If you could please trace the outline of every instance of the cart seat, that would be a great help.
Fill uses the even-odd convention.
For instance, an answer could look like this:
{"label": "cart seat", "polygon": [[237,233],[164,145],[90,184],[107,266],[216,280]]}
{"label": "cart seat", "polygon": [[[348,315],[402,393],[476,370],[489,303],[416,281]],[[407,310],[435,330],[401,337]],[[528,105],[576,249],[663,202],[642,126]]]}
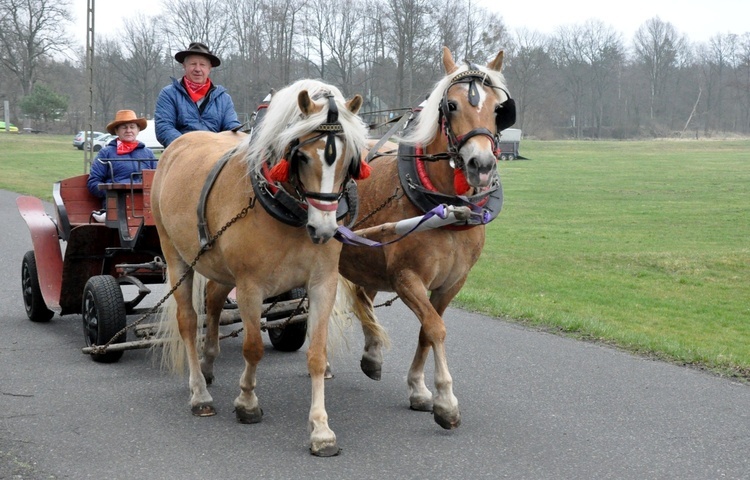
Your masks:
{"label": "cart seat", "polygon": [[102,199],[92,196],[87,187],[88,174],[83,174],[56,182],[53,187],[53,195],[59,236],[65,241],[69,240],[71,227],[92,223],[91,213],[95,210],[100,210],[102,206]]}

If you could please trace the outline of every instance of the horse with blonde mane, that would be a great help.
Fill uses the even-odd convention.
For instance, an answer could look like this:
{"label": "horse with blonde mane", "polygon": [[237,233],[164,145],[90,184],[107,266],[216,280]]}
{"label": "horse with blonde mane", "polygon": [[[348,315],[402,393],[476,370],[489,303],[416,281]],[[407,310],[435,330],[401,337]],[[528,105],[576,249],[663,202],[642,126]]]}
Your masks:
{"label": "horse with blonde mane", "polygon": [[[470,271],[479,258],[485,241],[485,225],[498,214],[502,205],[502,190],[496,168],[499,132],[515,122],[515,106],[506,88],[501,71],[503,51],[484,68],[473,64],[456,65],[448,48],[443,48],[443,63],[446,74],[436,85],[415,120],[411,120],[396,152],[394,143],[370,144],[370,148],[377,147],[378,153],[370,152],[372,175],[358,184],[360,196],[359,222],[352,227],[361,230],[421,215],[440,204],[470,207],[476,215],[461,224],[412,233],[396,242],[375,249],[344,245],[339,265],[340,272],[349,280],[348,291],[343,290],[341,309],[350,308],[362,323],[365,339],[361,368],[371,378],[380,380],[384,341],[374,313],[372,300],[379,291],[395,292],[416,315],[421,324],[416,351],[407,376],[410,407],[415,410],[432,411],[435,421],[446,430],[460,425],[460,413],[445,350],[446,329],[442,317],[450,302],[463,286]],[[424,368],[430,349],[434,357],[434,396],[425,384]]]}
{"label": "horse with blonde mane", "polygon": [[[313,387],[309,413],[310,449],[314,455],[329,456],[339,452],[334,432],[329,427],[324,401],[324,374],[326,369],[328,324],[335,297],[341,243],[329,241],[337,230],[342,196],[353,178],[360,176],[360,152],[366,142],[366,129],[357,114],[363,99],[357,94],[347,102],[337,88],[314,80],[301,80],[275,93],[262,123],[251,136],[232,132],[192,132],[177,138],[161,156],[153,183],[152,208],[176,304],[176,320],[170,320],[168,338],[172,343],[182,341],[184,348],[165,348],[168,364],[175,365],[187,354],[191,412],[198,417],[217,414],[206,385],[214,379],[213,364],[219,352],[219,317],[229,292],[236,287],[236,298],[244,329],[242,349],[245,365],[234,407],[237,419],[243,423],[261,422],[262,412],[256,393],[256,370],[265,350],[260,332],[263,300],[304,286],[309,299],[307,365]],[[202,361],[197,348],[198,319],[193,304],[193,261],[195,271],[208,279],[205,287],[206,335]]]}

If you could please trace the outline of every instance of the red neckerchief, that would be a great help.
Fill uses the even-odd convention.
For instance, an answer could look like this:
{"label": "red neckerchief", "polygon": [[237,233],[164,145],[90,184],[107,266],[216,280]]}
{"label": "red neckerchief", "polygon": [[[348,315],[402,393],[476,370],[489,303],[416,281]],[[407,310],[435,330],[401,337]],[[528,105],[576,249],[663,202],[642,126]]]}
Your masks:
{"label": "red neckerchief", "polygon": [[128,154],[135,150],[140,143],[137,141],[129,142],[118,139],[117,142],[117,149],[116,151],[118,155],[123,155]]}
{"label": "red neckerchief", "polygon": [[183,82],[189,95],[194,102],[198,102],[200,99],[204,98],[211,86],[211,80],[207,79],[206,83],[202,84],[203,85],[190,81],[187,77],[183,77]]}

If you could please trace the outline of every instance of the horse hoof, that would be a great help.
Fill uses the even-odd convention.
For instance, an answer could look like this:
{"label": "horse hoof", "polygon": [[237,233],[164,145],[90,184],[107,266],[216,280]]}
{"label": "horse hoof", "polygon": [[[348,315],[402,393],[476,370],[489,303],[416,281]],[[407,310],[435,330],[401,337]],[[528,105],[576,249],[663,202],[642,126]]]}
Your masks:
{"label": "horse hoof", "polygon": [[435,422],[443,428],[447,430],[451,430],[459,427],[461,423],[460,414],[458,411],[454,414],[450,414],[447,412],[442,412],[434,411],[433,415]]}
{"label": "horse hoof", "polygon": [[212,416],[216,415],[216,411],[212,405],[210,404],[201,403],[191,407],[191,411],[194,416],[205,417]]}
{"label": "horse hoof", "polygon": [[369,359],[363,357],[361,360],[361,370],[370,378],[374,380],[381,380],[381,375],[382,369],[380,364]]}
{"label": "horse hoof", "polygon": [[416,401],[412,400],[410,404],[410,409],[412,410],[424,412],[433,412],[433,404],[431,400],[420,401]]}
{"label": "horse hoof", "polygon": [[207,386],[210,385],[212,385],[214,378],[214,376],[212,375],[205,375],[204,373],[204,378]]}
{"label": "horse hoof", "polygon": [[327,379],[332,379],[334,378],[334,374],[332,372],[330,365],[327,365],[324,374],[324,379],[329,380]]}
{"label": "horse hoof", "polygon": [[235,411],[236,417],[238,421],[243,424],[252,424],[261,422],[262,418],[263,412],[261,408],[256,407],[256,408],[251,410],[247,410],[242,408],[236,408]]}
{"label": "horse hoof", "polygon": [[329,457],[336,456],[340,453],[340,449],[337,445],[333,444],[334,445],[327,445],[321,448],[317,449],[310,447],[311,454],[315,456],[322,457]]}

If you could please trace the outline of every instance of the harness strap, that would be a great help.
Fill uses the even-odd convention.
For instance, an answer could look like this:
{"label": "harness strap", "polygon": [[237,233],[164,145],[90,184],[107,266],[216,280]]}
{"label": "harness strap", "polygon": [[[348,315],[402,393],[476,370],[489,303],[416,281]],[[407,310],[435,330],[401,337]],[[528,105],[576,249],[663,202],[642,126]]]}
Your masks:
{"label": "harness strap", "polygon": [[370,149],[367,156],[365,160],[368,163],[374,158],[380,148],[383,144],[387,142],[393,134],[401,128],[401,126],[409,120],[413,114],[408,115],[404,114],[399,119],[388,131],[385,135],[381,137],[379,141]]}
{"label": "harness strap", "polygon": [[210,248],[209,242],[211,235],[207,224],[205,212],[206,212],[206,205],[208,196],[219,174],[229,160],[236,152],[238,147],[235,146],[224,154],[213,166],[208,175],[201,191],[197,208],[198,224],[198,231],[201,248]]}

